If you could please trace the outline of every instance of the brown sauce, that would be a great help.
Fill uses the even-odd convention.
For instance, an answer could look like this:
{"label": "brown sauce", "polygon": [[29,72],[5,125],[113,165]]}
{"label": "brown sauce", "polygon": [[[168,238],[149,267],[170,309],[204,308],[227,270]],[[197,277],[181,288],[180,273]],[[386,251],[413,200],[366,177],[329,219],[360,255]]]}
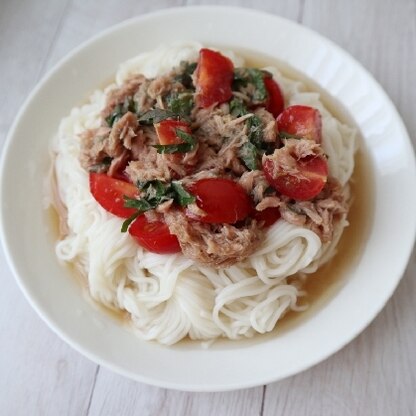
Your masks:
{"label": "brown sauce", "polygon": [[[290,79],[303,81],[307,91],[320,92],[320,97],[326,108],[339,120],[348,125],[356,127],[358,132],[359,148],[355,157],[355,167],[351,182],[351,193],[353,200],[348,216],[349,226],[345,228],[337,247],[337,254],[327,263],[321,267],[313,274],[309,274],[302,288],[307,295],[299,299],[299,305],[309,305],[305,312],[289,311],[284,317],[279,320],[275,328],[271,333],[255,337],[255,341],[282,334],[318,311],[347,283],[349,273],[358,262],[363,252],[364,245],[372,225],[373,201],[373,195],[374,189],[371,162],[360,133],[352,118],[337,100],[331,96],[311,80],[285,63],[267,56],[238,48],[229,48],[225,47],[221,49],[231,49],[244,58],[246,66],[259,68],[267,66],[276,66],[284,76]],[[114,310],[96,302],[89,296],[87,279],[76,266],[67,264],[67,269],[72,276],[74,276],[83,289],[84,297],[97,308],[103,311],[121,323],[126,324],[130,322],[129,315],[126,311]],[[58,212],[51,206],[47,211],[51,234],[55,242],[62,238],[59,224],[60,222]],[[188,338],[174,345],[179,347],[192,344]],[[224,339],[215,343],[214,345],[224,345]],[[248,339],[237,341],[244,343],[253,341]],[[108,83],[102,83],[99,87],[104,88]]]}

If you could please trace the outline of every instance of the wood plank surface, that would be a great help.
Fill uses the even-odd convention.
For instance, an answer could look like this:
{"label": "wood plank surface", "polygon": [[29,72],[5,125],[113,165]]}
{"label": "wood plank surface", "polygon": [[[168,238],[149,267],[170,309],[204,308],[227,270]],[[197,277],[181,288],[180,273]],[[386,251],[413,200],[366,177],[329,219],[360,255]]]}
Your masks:
{"label": "wood plank surface", "polygon": [[[416,256],[414,252],[398,290],[378,317],[360,336],[342,350],[324,362],[296,376],[267,386],[227,393],[187,393],[153,387],[134,382],[96,365],[75,352],[48,329],[24,299],[13,279],[0,249],[0,278],[3,283],[0,298],[0,415],[101,415],[265,415],[378,415],[416,415],[416,321],[414,317],[416,293]],[[237,5],[268,11],[303,23],[333,40],[363,63],[387,91],[402,115],[412,137],[416,138],[416,91],[413,87],[416,71],[416,1],[412,0],[334,0],[231,0],[227,1],[173,0],[140,1],[132,0],[101,0],[98,8],[95,0],[33,1],[0,0],[0,97],[0,148],[4,141],[7,130],[25,97],[44,73],[69,51],[100,31],[127,18],[157,9],[182,5],[207,4]]]}

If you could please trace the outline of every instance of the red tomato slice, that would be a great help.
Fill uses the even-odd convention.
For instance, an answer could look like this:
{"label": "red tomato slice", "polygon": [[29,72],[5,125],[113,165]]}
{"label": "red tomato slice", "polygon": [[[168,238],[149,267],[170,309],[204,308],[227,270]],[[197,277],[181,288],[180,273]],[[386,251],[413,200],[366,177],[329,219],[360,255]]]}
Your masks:
{"label": "red tomato slice", "polygon": [[265,176],[270,185],[282,194],[296,200],[310,200],[319,194],[322,190],[327,180],[328,172],[328,167],[327,162],[324,157],[318,156],[309,156],[297,161],[298,167],[300,174],[296,175],[277,169],[277,175],[274,174],[275,164],[271,159],[267,159],[263,165]]}
{"label": "red tomato slice", "polygon": [[271,77],[265,77],[264,80],[265,86],[268,93],[268,99],[266,105],[266,110],[273,114],[274,117],[278,117],[282,113],[284,109],[284,100],[283,95],[279,86]]}
{"label": "red tomato slice", "polygon": [[90,173],[89,180],[90,186],[90,190],[93,196],[100,205],[109,212],[115,215],[123,218],[127,218],[137,212],[135,209],[124,207],[124,195],[133,198],[138,196],[139,192],[138,188],[130,183],[117,179],[115,179],[103,173]]}
{"label": "red tomato slice", "polygon": [[136,241],[140,245],[151,252],[161,254],[168,254],[180,252],[181,250],[177,237],[170,233],[168,226],[162,221],[149,222],[145,215],[139,215],[129,228],[129,233]]}
{"label": "red tomato slice", "polygon": [[252,208],[252,204],[249,197],[242,187],[232,180],[223,178],[209,178],[198,181],[190,187],[190,192],[196,196],[196,203],[198,207],[205,211],[207,215],[199,217],[189,211],[185,212],[189,217],[205,223],[222,223],[233,224],[246,218],[250,213]]}
{"label": "red tomato slice", "polygon": [[275,223],[281,216],[280,211],[278,207],[269,207],[262,211],[255,211],[253,218],[257,220],[259,222],[263,222],[263,227],[268,227]]}
{"label": "red tomato slice", "polygon": [[228,101],[232,96],[232,91],[231,87],[234,75],[234,67],[232,61],[218,52],[204,48],[200,50],[198,64],[196,70],[196,99],[198,107],[207,108],[214,104]]}
{"label": "red tomato slice", "polygon": [[189,124],[185,122],[176,120],[164,120],[159,123],[154,125],[159,139],[160,144],[163,145],[178,144],[184,141],[178,137],[176,133],[176,129],[179,129],[189,134],[192,134]]}
{"label": "red tomato slice", "polygon": [[312,140],[319,144],[322,140],[322,122],[320,113],[317,109],[307,106],[299,105],[295,105],[286,108],[277,118],[277,123],[278,131],[287,133],[304,138]]}

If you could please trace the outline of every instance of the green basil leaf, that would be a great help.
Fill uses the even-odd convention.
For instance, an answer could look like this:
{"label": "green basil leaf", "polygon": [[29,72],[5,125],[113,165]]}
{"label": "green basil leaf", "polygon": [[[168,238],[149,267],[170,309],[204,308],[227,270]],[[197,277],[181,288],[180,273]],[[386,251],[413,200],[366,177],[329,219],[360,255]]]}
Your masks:
{"label": "green basil leaf", "polygon": [[137,107],[136,103],[133,98],[134,97],[126,97],[123,103],[117,104],[113,111],[105,120],[109,127],[112,127],[116,121],[118,121],[122,116],[128,112],[131,112],[135,114],[137,111]]}
{"label": "green basil leaf", "polygon": [[249,170],[257,170],[259,167],[259,153],[256,147],[253,143],[249,142],[247,142],[243,144],[243,145],[239,150],[239,156]]}
{"label": "green basil leaf", "polygon": [[129,227],[134,220],[140,215],[140,211],[138,211],[132,215],[128,218],[122,223],[121,232],[123,233],[127,232]]}
{"label": "green basil leaf", "polygon": [[264,81],[264,76],[265,76],[263,71],[255,68],[250,68],[246,71],[248,71],[250,81],[255,87],[255,91],[253,95],[253,101],[257,103],[263,102],[267,99],[268,95],[266,87]]}
{"label": "green basil leaf", "polygon": [[180,83],[186,87],[184,88],[191,89],[195,90],[192,79],[192,75],[195,70],[197,66],[197,63],[195,62],[190,63],[186,61],[182,61],[180,64],[180,67],[182,71],[181,73],[174,77],[174,80]]}
{"label": "green basil leaf", "polygon": [[178,114],[168,110],[164,110],[159,108],[155,108],[148,111],[141,115],[140,116],[138,120],[140,124],[145,125],[150,125],[158,123],[166,119],[171,118],[178,118]]}
{"label": "green basil leaf", "polygon": [[154,206],[145,199],[143,198],[137,199],[126,197],[124,197],[124,207],[129,208],[134,208],[141,212],[144,212],[154,208]]}
{"label": "green basil leaf", "polygon": [[131,224],[137,216],[144,212],[154,209],[164,202],[173,199],[179,206],[185,206],[195,201],[195,197],[184,189],[181,183],[176,181],[168,184],[158,180],[152,180],[150,181],[140,182],[137,184],[141,192],[141,198],[137,199],[124,196],[124,206],[127,208],[133,208],[137,210],[137,212],[124,221],[121,228],[121,232],[126,232]]}
{"label": "green basil leaf", "polygon": [[171,187],[175,193],[174,201],[177,203],[182,207],[192,203],[195,202],[196,198],[191,194],[185,190],[180,182],[175,181],[171,183]]}
{"label": "green basil leaf", "polygon": [[264,81],[264,77],[267,76],[265,72],[259,69],[253,68],[236,68],[234,71],[234,78],[232,88],[234,90],[240,90],[248,86],[248,84],[252,84],[254,87],[254,91],[251,98],[254,104],[264,103],[268,97],[268,93]]}
{"label": "green basil leaf", "polygon": [[235,68],[234,71],[234,76],[232,86],[232,90],[238,90],[242,88],[247,86],[248,82],[247,71],[246,73],[246,68]]}
{"label": "green basil leaf", "polygon": [[244,115],[248,113],[247,109],[245,105],[242,100],[237,98],[233,98],[230,102],[229,107],[230,105],[230,114],[235,117],[239,117]]}
{"label": "green basil leaf", "polygon": [[166,100],[168,109],[174,113],[182,117],[186,117],[189,116],[193,108],[194,104],[193,98],[193,94],[188,92],[182,93],[173,93],[169,95]]}
{"label": "green basil leaf", "polygon": [[263,132],[262,123],[260,119],[260,118],[255,115],[254,115],[247,120],[248,130],[248,135],[249,141],[255,145],[258,149],[261,149],[263,145]]}

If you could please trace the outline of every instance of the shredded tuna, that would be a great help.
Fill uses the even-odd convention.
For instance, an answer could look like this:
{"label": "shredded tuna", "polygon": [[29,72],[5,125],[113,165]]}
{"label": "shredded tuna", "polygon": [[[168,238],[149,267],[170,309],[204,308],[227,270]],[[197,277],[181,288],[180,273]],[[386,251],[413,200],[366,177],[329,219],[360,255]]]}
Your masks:
{"label": "shredded tuna", "polygon": [[258,246],[260,242],[261,231],[259,231],[254,220],[247,226],[240,228],[228,224],[220,225],[212,225],[194,221],[190,221],[183,212],[177,210],[165,213],[165,220],[171,233],[177,236],[184,255],[202,264],[214,267],[226,267],[244,259],[254,252]]}
{"label": "shredded tuna", "polygon": [[117,105],[124,103],[126,99],[134,95],[141,85],[146,79],[143,75],[136,75],[127,80],[121,87],[115,89],[110,92],[107,98],[106,105],[101,114],[104,119],[108,117],[114,110]]}
{"label": "shredded tuna", "polygon": [[[311,201],[296,201],[282,195],[270,186],[262,170],[249,170],[271,159],[277,176],[282,170],[287,174],[302,176],[297,162],[305,157],[325,155],[320,145],[311,140],[301,139],[280,139],[277,134],[275,117],[264,108],[264,103],[254,102],[255,85],[249,83],[233,93],[234,102],[199,109],[195,102],[195,72],[192,76],[194,86],[190,81],[187,65],[182,65],[165,75],[150,80],[141,75],[132,77],[109,93],[105,106],[101,113],[101,128],[88,130],[80,136],[81,148],[80,162],[85,169],[96,172],[105,172],[111,177],[124,171],[132,183],[158,180],[168,184],[173,180],[180,181],[185,190],[199,180],[211,178],[227,178],[239,184],[250,197],[256,210],[263,211],[268,208],[278,208],[283,219],[295,225],[306,227],[317,233],[323,242],[331,241],[334,227],[347,211],[346,197],[339,183],[329,177],[322,192]],[[236,224],[208,224],[190,219],[203,217],[206,213],[195,202],[182,209],[171,199],[144,213],[148,221],[165,221],[171,233],[177,236],[184,255],[199,263],[215,267],[227,267],[247,257],[255,251],[265,231],[255,220],[249,217]],[[163,110],[173,111],[172,99],[176,101],[175,111],[182,112],[180,116],[166,115],[171,121],[178,120],[188,123],[191,140],[182,138],[183,143],[165,137],[169,145],[191,144],[187,151],[161,148],[156,145],[168,145],[157,134],[154,125],[139,117],[149,110],[158,110],[161,115],[167,117]],[[185,96],[192,101],[177,103]]]}
{"label": "shredded tuna", "polygon": [[268,208],[277,207],[279,207],[281,205],[281,201],[279,197],[275,196],[270,196],[263,198],[261,202],[256,205],[255,209],[258,211],[262,211]]}
{"label": "shredded tuna", "polygon": [[131,144],[132,139],[136,136],[135,131],[138,125],[137,118],[133,113],[129,112],[122,116],[119,120],[115,122],[113,126],[110,134],[108,140],[107,151],[110,156],[118,155],[123,152],[120,151],[120,147],[128,148],[125,143]]}
{"label": "shredded tuna", "polygon": [[122,153],[118,156],[114,158],[111,162],[110,166],[107,173],[110,176],[114,176],[125,168],[128,162],[130,157],[130,153],[128,149],[124,149]]}
{"label": "shredded tuna", "polygon": [[281,171],[291,175],[301,178],[305,178],[298,167],[297,160],[310,156],[317,156],[324,155],[321,147],[312,140],[302,139],[287,139],[284,147],[275,150],[273,154],[268,156],[264,155],[263,158],[263,163],[269,159],[273,161],[274,170],[273,175],[277,177]]}
{"label": "shredded tuna", "polygon": [[252,196],[254,202],[258,203],[262,200],[264,196],[266,191],[270,186],[265,177],[263,171],[257,170],[251,171],[246,172],[239,178],[238,183],[244,188],[246,192]]}
{"label": "shredded tuna", "polygon": [[320,236],[321,240],[325,242],[331,241],[333,236],[334,228],[337,223],[348,210],[348,204],[341,186],[337,180],[330,178],[322,191],[314,201],[293,201],[285,197],[281,198],[280,212],[283,218],[287,221],[295,225],[304,226],[310,229]]}

